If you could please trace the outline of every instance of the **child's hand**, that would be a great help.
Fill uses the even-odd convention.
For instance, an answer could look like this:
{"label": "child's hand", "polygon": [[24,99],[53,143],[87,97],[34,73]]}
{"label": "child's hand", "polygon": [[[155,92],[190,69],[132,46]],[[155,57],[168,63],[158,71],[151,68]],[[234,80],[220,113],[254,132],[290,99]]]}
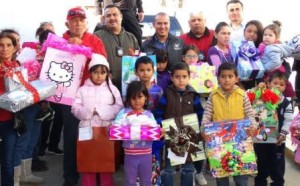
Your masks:
{"label": "child's hand", "polygon": [[266,88],[266,84],[264,82],[260,82],[257,87],[261,89],[262,89]]}
{"label": "child's hand", "polygon": [[160,134],[161,132],[160,138],[163,138],[165,135],[165,130],[162,128],[160,128]]}
{"label": "child's hand", "polygon": [[250,128],[246,129],[246,132],[249,137],[253,137],[255,134],[257,129],[256,128],[256,127],[251,126]]}
{"label": "child's hand", "polygon": [[201,134],[203,139],[205,140],[203,141],[208,141],[209,140],[209,136],[207,135],[203,132]]}
{"label": "child's hand", "polygon": [[284,135],[280,134],[279,134],[277,138],[276,146],[277,144],[277,146],[281,146],[284,141],[285,141],[286,137]]}

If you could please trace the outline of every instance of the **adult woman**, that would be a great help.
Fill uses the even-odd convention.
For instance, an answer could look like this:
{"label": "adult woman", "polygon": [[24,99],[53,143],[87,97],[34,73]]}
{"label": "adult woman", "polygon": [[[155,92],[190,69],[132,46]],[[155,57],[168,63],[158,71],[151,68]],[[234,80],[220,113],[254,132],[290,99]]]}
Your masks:
{"label": "adult woman", "polygon": [[[14,184],[13,178],[14,170],[14,166],[13,162],[14,156],[14,148],[17,138],[17,134],[13,127],[13,115],[11,112],[1,109],[0,110],[0,136],[2,139],[2,145],[3,149],[1,152],[2,159],[1,160],[1,186],[13,186]],[[17,67],[18,63],[12,59],[17,50],[17,41],[12,35],[4,33],[5,34],[0,34],[0,95],[5,92],[4,77],[5,73],[7,69]]]}

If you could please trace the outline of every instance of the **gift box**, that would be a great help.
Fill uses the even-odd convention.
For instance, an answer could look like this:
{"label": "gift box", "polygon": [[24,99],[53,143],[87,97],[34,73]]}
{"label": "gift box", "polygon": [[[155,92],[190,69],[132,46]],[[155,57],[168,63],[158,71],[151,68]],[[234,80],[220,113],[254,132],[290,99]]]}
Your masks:
{"label": "gift box", "polygon": [[[237,66],[238,74],[241,80],[258,79],[263,77],[264,75],[265,69],[262,62],[261,62],[259,54],[257,49],[252,41],[242,41],[241,43],[240,41],[240,46],[238,47],[237,56]],[[236,42],[235,45],[237,45]]]}
{"label": "gift box", "polygon": [[208,159],[210,166],[210,171],[213,177],[222,178],[222,177],[242,175],[251,174],[257,173],[256,157],[254,152],[253,143],[252,139],[247,136],[246,131],[250,126],[250,120],[247,119],[243,120],[237,120],[217,122],[211,123],[204,126],[204,133],[208,136],[208,140],[205,143],[206,151],[206,155]]}
{"label": "gift box", "polygon": [[20,88],[11,92],[9,92],[5,93],[0,96],[0,108],[13,112],[16,112],[21,110],[35,103],[54,95],[56,87],[55,83],[49,82],[45,82],[40,80],[36,80],[29,83],[30,85]]}
{"label": "gift box", "polygon": [[255,133],[253,138],[253,142],[256,143],[276,143],[278,134],[278,116],[277,111],[276,109],[280,101],[280,93],[278,90],[274,89],[259,89],[253,88],[247,92],[250,101],[255,114],[255,118],[258,123],[258,128]]}
{"label": "gift box", "polygon": [[145,125],[137,126],[129,125],[121,126],[111,125],[109,131],[109,136],[110,140],[145,140],[147,141],[160,140],[160,126],[155,126],[157,127]]}
{"label": "gift box", "polygon": [[6,91],[7,92],[11,92],[24,86],[20,83],[21,78],[22,79],[27,82],[28,80],[27,69],[22,68],[18,67],[20,68],[16,68],[8,69],[5,73],[4,80]]}
{"label": "gift box", "polygon": [[206,146],[206,154],[210,167],[210,172],[213,177],[220,178],[224,177],[233,176],[253,174],[257,173],[256,155],[255,154],[252,141],[244,141],[240,143],[231,143],[231,142],[218,145],[212,148]]}
{"label": "gift box", "polygon": [[215,75],[215,66],[210,66],[209,64],[205,63],[204,63],[200,65],[189,65],[190,69],[190,79],[189,84],[199,93],[208,93],[218,87],[217,77]]}

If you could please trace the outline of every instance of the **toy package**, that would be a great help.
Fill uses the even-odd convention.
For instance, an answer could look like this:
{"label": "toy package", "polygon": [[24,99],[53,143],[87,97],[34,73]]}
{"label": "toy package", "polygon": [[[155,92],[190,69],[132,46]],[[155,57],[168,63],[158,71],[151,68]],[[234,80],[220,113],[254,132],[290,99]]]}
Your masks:
{"label": "toy package", "polygon": [[300,164],[300,115],[298,112],[298,114],[294,119],[291,125],[290,130],[291,131],[292,143],[297,146],[296,151],[294,155],[294,158],[295,162]]}
{"label": "toy package", "polygon": [[256,143],[276,143],[278,134],[278,116],[277,111],[276,109],[280,101],[280,93],[278,90],[274,89],[260,89],[254,88],[247,92],[250,101],[255,112],[255,118],[259,125],[259,127],[254,137],[253,138],[253,142]]}
{"label": "toy package", "polygon": [[205,125],[204,129],[204,133],[208,135],[208,139],[205,143],[206,150],[206,154],[210,167],[210,171],[213,177],[220,178],[229,176],[233,176],[251,174],[257,173],[256,157],[254,151],[252,139],[247,137],[246,129],[250,127],[250,121],[247,119],[244,120],[228,121],[220,122],[216,122]]}

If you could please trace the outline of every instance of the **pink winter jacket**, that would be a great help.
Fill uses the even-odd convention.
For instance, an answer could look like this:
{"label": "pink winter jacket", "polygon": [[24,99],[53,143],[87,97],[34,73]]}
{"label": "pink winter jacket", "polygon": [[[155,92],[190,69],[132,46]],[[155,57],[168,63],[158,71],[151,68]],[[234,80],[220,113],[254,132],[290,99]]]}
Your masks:
{"label": "pink winter jacket", "polygon": [[[110,82],[110,87],[112,91],[112,95],[106,82],[107,81],[103,82],[99,87],[93,84],[90,79],[87,79],[82,87],[79,88],[76,94],[76,97],[71,111],[74,116],[80,120],[79,127],[85,127],[91,125],[94,127],[102,127],[107,126],[111,124],[112,120],[114,120],[119,111],[123,108],[123,104],[121,96],[119,90]],[[95,109],[99,115],[92,116]],[[114,94],[115,99],[115,103],[113,104],[113,96]]]}

